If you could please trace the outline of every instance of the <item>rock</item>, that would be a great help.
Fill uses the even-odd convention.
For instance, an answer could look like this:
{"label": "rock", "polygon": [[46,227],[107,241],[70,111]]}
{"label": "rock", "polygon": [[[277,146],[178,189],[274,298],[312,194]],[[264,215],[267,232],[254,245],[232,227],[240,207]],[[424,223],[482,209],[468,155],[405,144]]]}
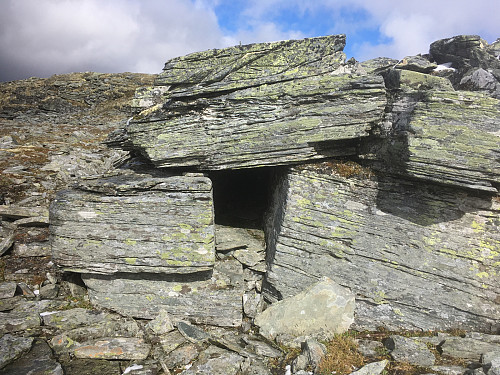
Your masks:
{"label": "rock", "polygon": [[467,369],[463,367],[459,366],[452,366],[443,365],[439,366],[432,366],[430,369],[439,374],[448,375],[462,375],[466,373],[467,373]]}
{"label": "rock", "polygon": [[389,362],[388,360],[382,360],[382,361],[370,363],[364,366],[358,370],[350,374],[353,375],[378,375],[382,373]]}
{"label": "rock", "polygon": [[26,207],[15,205],[0,205],[0,216],[5,219],[11,219],[15,220],[35,218],[43,218],[44,222],[46,217],[47,219],[49,216],[47,208],[43,207]]}
{"label": "rock", "polygon": [[426,345],[414,340],[415,339],[396,335],[392,335],[384,342],[386,348],[390,350],[391,357],[398,362],[403,362],[422,367],[429,367],[434,365],[435,361],[435,357]]}
{"label": "rock", "polygon": [[3,237],[0,241],[0,256],[7,252],[12,246],[14,242],[15,235],[15,231],[13,230],[9,230]]}
{"label": "rock", "polygon": [[[307,364],[311,366],[314,369],[319,365],[323,358],[327,354],[327,350],[325,345],[319,342],[314,339],[308,339],[302,343],[301,348],[302,350],[301,355],[305,356],[307,360]],[[306,368],[301,368],[304,369]]]}
{"label": "rock", "polygon": [[39,294],[41,298],[48,299],[52,299],[57,298],[59,291],[59,285],[55,284],[47,284],[49,285],[42,286],[39,291]]}
{"label": "rock", "polygon": [[241,365],[241,375],[271,375],[271,371],[270,370],[266,365],[265,363],[258,359],[254,359],[246,358],[245,359]]}
{"label": "rock", "polygon": [[149,344],[145,343],[142,338],[133,338],[115,337],[117,338],[102,339],[89,341],[83,344],[74,350],[74,354],[76,358],[106,359],[135,360],[142,360],[147,358],[151,348]]}
{"label": "rock", "polygon": [[31,337],[16,337],[9,334],[4,334],[0,339],[0,369],[4,368],[7,365],[23,355],[28,352],[31,348],[34,339]]}
{"label": "rock", "polygon": [[481,358],[482,354],[492,352],[500,352],[500,343],[491,343],[477,340],[472,338],[450,337],[443,343],[441,347],[443,355],[479,362]]}
{"label": "rock", "polygon": [[108,318],[109,314],[103,312],[80,308],[75,308],[69,310],[46,312],[40,314],[42,318],[44,326],[52,327],[61,330],[68,330],[84,326],[86,326],[98,323]]}
{"label": "rock", "polygon": [[42,257],[51,256],[51,248],[49,244],[44,242],[38,243],[21,243],[15,242],[12,251],[12,255],[19,257],[31,257],[35,256],[38,257]]}
{"label": "rock", "polygon": [[499,358],[500,358],[500,351],[494,351],[492,352],[487,352],[482,354],[481,359],[481,364],[484,366],[488,366],[494,359]]}
{"label": "rock", "polygon": [[177,325],[179,332],[188,340],[194,343],[200,344],[204,342],[207,342],[211,335],[201,329],[194,326],[190,324],[180,321]]}
{"label": "rock", "polygon": [[26,334],[33,334],[40,325],[40,317],[36,311],[24,312],[19,312],[18,311],[6,313],[4,312],[0,313],[0,335],[5,335],[3,334],[10,333],[23,332]]}
{"label": "rock", "polygon": [[109,315],[101,316],[101,320],[80,327],[62,331],[62,332],[53,336],[49,343],[54,352],[59,354],[69,352],[80,346],[85,342],[89,340],[95,340],[107,337],[142,337],[142,332],[135,320],[122,318],[118,316]]}
{"label": "rock", "polygon": [[500,99],[500,82],[496,79],[494,75],[488,71],[481,68],[475,68],[463,76],[459,83],[458,87],[462,90],[477,91],[483,91],[488,92],[491,96],[495,98]]}
{"label": "rock", "polygon": [[14,282],[1,282],[0,285],[0,299],[12,298],[15,294],[17,288],[17,284]]}
{"label": "rock", "polygon": [[376,75],[358,74],[348,66],[344,65],[345,55],[341,52],[345,43],[345,35],[334,35],[327,37],[259,44],[206,51],[171,60],[166,63],[164,70],[156,82],[156,86],[170,86],[162,95],[162,103],[145,110],[127,125],[125,142],[122,131],[117,138],[110,135],[108,143],[128,149],[137,150],[148,157],[156,167],[188,167],[205,170],[236,169],[303,162],[334,155],[353,155],[355,140],[368,136],[373,125],[381,119],[386,102],[382,77]]}
{"label": "rock", "polygon": [[201,349],[195,344],[190,343],[179,346],[173,350],[163,359],[165,363],[168,368],[174,368],[179,366],[183,366],[187,365],[197,358]]}
{"label": "rock", "polygon": [[404,71],[397,72],[398,78],[396,82],[394,83],[395,87],[394,88],[418,90],[419,91],[431,90],[442,91],[454,91],[453,87],[449,79],[422,73],[406,70],[402,70]]}
{"label": "rock", "polygon": [[120,365],[120,361],[110,361],[106,360],[84,359],[72,358],[68,360],[60,360],[66,375],[67,374],[90,375],[98,374],[115,375],[122,375],[123,373]]}
{"label": "rock", "polygon": [[251,318],[255,318],[257,314],[261,313],[263,309],[264,302],[262,297],[260,293],[259,293],[254,290],[243,295],[243,310],[246,316]]}
{"label": "rock", "polygon": [[262,341],[244,337],[242,339],[245,343],[248,350],[255,353],[260,356],[271,358],[278,358],[283,356],[283,353],[279,350]]}
{"label": "rock", "polygon": [[178,347],[186,343],[187,341],[185,337],[177,330],[172,331],[167,334],[163,335],[159,338],[159,340],[160,344],[164,352],[168,354],[169,353]]}
{"label": "rock", "polygon": [[200,354],[198,361],[194,362],[193,366],[180,373],[183,375],[196,375],[200,374],[213,375],[221,374],[232,375],[237,375],[241,368],[244,358],[234,353],[228,352],[213,346],[212,346]]}
{"label": "rock", "polygon": [[51,206],[51,231],[53,258],[57,264],[67,271],[110,274],[119,272],[124,273],[137,273],[141,272],[171,274],[182,274],[212,270],[215,256],[211,183],[207,178],[175,176],[156,177],[146,174],[140,175],[132,174],[99,179],[87,180],[80,185],[80,190],[61,191]]}
{"label": "rock", "polygon": [[417,55],[418,56],[409,56],[405,57],[394,66],[397,69],[407,70],[422,73],[430,73],[438,66],[434,63],[432,63],[427,59],[421,56]]}
{"label": "rock", "polygon": [[60,363],[59,363],[54,359],[50,348],[44,340],[36,339],[33,343],[31,350],[26,355],[7,366],[2,370],[2,374],[7,375],[29,374],[32,375],[63,375],[64,373]]}
{"label": "rock", "polygon": [[487,375],[499,375],[500,373],[500,356],[497,356],[490,361],[488,366]]}
{"label": "rock", "polygon": [[211,273],[200,273],[191,275],[171,277],[164,275],[149,274],[145,276],[138,274],[121,274],[117,277],[112,275],[105,275],[83,274],[82,277],[88,288],[89,295],[92,302],[104,308],[108,308],[128,316],[150,319],[154,319],[161,309],[166,309],[173,319],[186,319],[194,323],[224,326],[240,326],[242,319],[242,300],[243,290],[233,287],[228,276],[216,269]]}
{"label": "rock", "polygon": [[[499,136],[496,124],[500,121],[499,100],[485,96],[485,94],[476,92],[446,91],[446,86],[441,83],[431,83],[440,90],[428,90],[424,96],[418,87],[429,84],[429,80],[415,80],[396,93],[385,122],[381,129],[381,140],[379,144],[373,139],[364,144],[362,153],[366,155],[365,159],[371,167],[386,176],[391,172],[403,177],[497,194],[497,188],[500,177],[500,169],[494,159]],[[408,72],[408,74],[426,76],[419,73]]]}
{"label": "rock", "polygon": [[170,316],[166,310],[160,310],[159,314],[151,321],[147,325],[146,323],[146,328],[150,329],[155,335],[163,335],[174,330],[174,327],[171,320]]}
{"label": "rock", "polygon": [[255,323],[259,328],[259,333],[271,340],[280,334],[289,334],[295,336],[301,336],[308,335],[323,339],[331,339],[335,333],[344,333],[354,321],[354,295],[328,278],[324,278],[296,295],[274,303],[255,318]]}
{"label": "rock", "polygon": [[359,329],[373,330],[382,325],[391,330],[444,330],[459,326],[465,328],[492,331],[500,317],[499,305],[494,302],[500,292],[500,282],[494,266],[500,259],[495,249],[500,241],[497,220],[500,207],[496,199],[453,188],[373,176],[369,170],[353,163],[336,163],[330,162],[292,169],[278,178],[267,220],[268,270],[262,294],[271,301],[293,296],[325,275],[343,286],[351,288],[357,299],[355,325]]}
{"label": "rock", "polygon": [[358,350],[363,356],[364,357],[378,357],[383,354],[386,350],[383,345],[380,341],[376,341],[370,340],[362,339],[357,341],[358,349]]}

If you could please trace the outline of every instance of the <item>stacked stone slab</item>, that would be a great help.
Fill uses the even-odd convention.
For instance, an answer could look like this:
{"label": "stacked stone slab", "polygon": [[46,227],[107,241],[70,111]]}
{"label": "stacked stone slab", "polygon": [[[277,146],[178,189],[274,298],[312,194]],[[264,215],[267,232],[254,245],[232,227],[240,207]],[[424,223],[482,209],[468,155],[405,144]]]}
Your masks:
{"label": "stacked stone slab", "polygon": [[135,117],[120,136],[111,137],[110,143],[138,150],[159,167],[187,167],[212,170],[271,166],[324,158],[330,156],[355,155],[357,140],[368,137],[373,126],[381,120],[386,102],[384,83],[380,75],[357,72],[352,65],[346,65],[343,50],[345,43],[345,35],[335,35],[329,37],[258,44],[196,53],[167,62],[154,87],[140,92],[135,105],[152,105]]}
{"label": "stacked stone slab", "polygon": [[[279,169],[267,221],[267,273],[263,293],[272,302],[298,293],[325,275],[356,293],[356,327],[371,329],[381,326],[393,329],[438,329],[459,328],[497,331],[500,318],[500,245],[498,189],[500,185],[499,146],[500,103],[497,89],[499,65],[493,54],[496,47],[486,45],[478,36],[458,37],[432,45],[431,56],[409,56],[400,61],[381,58],[360,63],[344,60],[345,35],[242,46],[196,53],[170,60],[152,87],[138,90],[135,104],[141,110],[125,127],[109,137],[108,144],[144,155],[155,167],[213,170],[295,165]],[[150,211],[136,238],[119,228],[124,212],[111,216],[116,189],[84,188],[85,193],[62,193],[53,210],[55,258],[68,270],[82,272],[95,302],[133,315],[152,317],[160,304],[179,315],[193,312],[192,321],[237,325],[238,317],[227,312],[236,306],[237,294],[216,280],[219,271],[206,261],[213,219],[203,201],[187,207],[191,220],[181,226],[184,210],[172,209],[165,214],[151,209],[146,199],[152,188],[136,189],[136,209]],[[56,215],[85,216],[82,226],[90,234],[96,233],[99,204],[110,208],[110,229],[92,241],[109,244],[102,260],[93,254],[98,243],[69,237],[75,226],[69,226]],[[223,307],[218,318],[216,308],[208,308],[205,317],[198,313],[203,305],[193,304],[193,295]],[[165,207],[175,207],[193,199],[193,190],[168,202]],[[150,247],[153,240],[168,248],[165,256]],[[129,229],[138,224],[132,215],[125,214]],[[200,210],[208,215],[198,222]],[[177,175],[171,181],[187,181]],[[80,195],[87,194],[82,205]],[[164,220],[169,228],[160,228]]]}
{"label": "stacked stone slab", "polygon": [[53,258],[65,271],[81,273],[93,302],[131,316],[153,318],[161,308],[175,306],[171,311],[174,315],[198,321],[206,321],[207,315],[213,323],[232,326],[241,323],[241,295],[227,288],[216,288],[216,281],[213,277],[215,254],[212,190],[211,181],[200,175],[175,176],[156,172],[152,174],[127,173],[116,176],[83,180],[76,189],[59,192],[50,209]]}

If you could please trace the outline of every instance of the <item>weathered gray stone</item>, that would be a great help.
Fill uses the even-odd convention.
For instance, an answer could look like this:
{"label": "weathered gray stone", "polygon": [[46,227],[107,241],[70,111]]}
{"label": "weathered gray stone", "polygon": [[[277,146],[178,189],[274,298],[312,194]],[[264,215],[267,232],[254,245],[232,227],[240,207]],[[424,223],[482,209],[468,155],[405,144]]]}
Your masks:
{"label": "weathered gray stone", "polygon": [[40,298],[51,299],[57,298],[60,289],[59,285],[55,284],[47,284],[49,285],[42,286],[39,291]]}
{"label": "weathered gray stone", "polygon": [[55,352],[59,354],[73,351],[77,347],[81,346],[85,341],[99,339],[105,337],[142,337],[142,332],[136,322],[131,319],[127,319],[116,316],[110,314],[105,316],[99,314],[100,320],[97,322],[88,322],[90,324],[68,330],[64,330],[60,333],[54,336],[50,341],[50,346]]}
{"label": "weathered gray stone", "polygon": [[253,318],[258,314],[262,312],[264,304],[263,298],[262,298],[261,294],[254,290],[249,292],[248,292],[243,295],[243,310],[246,316]]}
{"label": "weathered gray stone", "polygon": [[352,155],[355,151],[353,141],[368,136],[372,128],[381,118],[386,101],[382,77],[357,73],[349,66],[343,65],[346,56],[341,51],[345,43],[345,35],[261,44],[196,53],[169,61],[155,85],[171,86],[162,96],[161,103],[145,110],[127,125],[125,141],[109,139],[111,143],[122,143],[124,148],[140,150],[158,167],[188,167],[213,170],[287,164],[323,158],[328,155]]}
{"label": "weathered gray stone", "polygon": [[114,337],[114,338],[94,340],[88,341],[75,349],[74,354],[76,358],[106,359],[137,360],[142,360],[148,357],[151,347],[141,338],[134,338]]}
{"label": "weathered gray stone", "polygon": [[244,358],[234,353],[223,350],[214,346],[212,346],[200,354],[198,361],[194,362],[193,366],[181,373],[183,375],[216,375],[220,374],[237,375],[241,368]]}
{"label": "weathered gray stone", "polygon": [[146,276],[139,274],[101,275],[85,274],[81,275],[88,288],[89,295],[92,302],[102,307],[111,309],[128,316],[150,319],[154,319],[161,309],[166,309],[173,319],[186,319],[194,323],[227,326],[240,326],[242,319],[242,300],[243,290],[231,286],[229,277],[215,269],[214,271],[188,275],[171,276],[150,274]]}
{"label": "weathered gray stone", "polygon": [[470,338],[452,337],[446,339],[446,340],[441,347],[443,354],[453,357],[479,362],[481,358],[482,354],[490,352],[500,352],[500,344],[496,343],[491,343]]}
{"label": "weathered gray stone", "polygon": [[40,325],[40,318],[37,312],[29,311],[31,312],[19,312],[15,311],[17,312],[0,313],[0,335],[8,333],[23,332],[26,334],[34,333],[34,332]]}
{"label": "weathered gray stone", "polygon": [[2,255],[9,250],[12,246],[14,242],[15,235],[15,231],[13,230],[9,230],[3,237],[0,241],[0,256]]}
{"label": "weathered gray stone", "polygon": [[463,90],[476,91],[483,91],[488,92],[492,96],[496,98],[500,99],[500,82],[496,79],[494,75],[488,71],[482,68],[473,69],[465,75],[464,75],[459,84],[459,88]]}
{"label": "weathered gray stone", "polygon": [[169,314],[167,310],[160,310],[157,316],[150,322],[145,327],[148,328],[156,335],[163,335],[174,330],[174,328]]}
{"label": "weathered gray stone", "polygon": [[387,350],[385,349],[383,344],[379,341],[370,340],[366,339],[359,339],[361,340],[357,340],[358,350],[363,356],[368,358],[371,357],[378,357],[384,353],[387,353]]}
{"label": "weathered gray stone", "polygon": [[80,190],[61,191],[51,206],[51,230],[53,259],[67,271],[110,274],[119,272],[130,273],[146,272],[151,273],[189,273],[210,270],[213,266],[215,256],[211,183],[209,179],[202,177],[172,176],[156,177],[149,175],[128,174],[120,176],[90,180],[80,183]]}
{"label": "weathered gray stone", "polygon": [[16,291],[17,285],[15,282],[1,282],[0,285],[0,299],[4,299],[14,297]]}
{"label": "weathered gray stone", "polygon": [[257,354],[257,355],[272,358],[278,358],[283,356],[283,353],[279,350],[262,341],[246,337],[242,337],[242,339],[246,345],[246,349]]}
{"label": "weathered gray stone", "polygon": [[21,358],[2,369],[2,374],[7,375],[29,374],[30,375],[64,375],[64,373],[60,363],[59,363],[54,359],[50,348],[44,340],[39,339],[34,341],[31,350]]}
{"label": "weathered gray stone", "polygon": [[408,363],[423,367],[429,367],[435,364],[435,357],[425,344],[419,342],[413,339],[397,335],[392,335],[384,343],[387,349],[391,351],[391,356],[395,361]]}
{"label": "weathered gray stone", "polygon": [[326,346],[314,339],[308,339],[301,345],[302,353],[307,359],[308,364],[314,369],[318,366],[327,352]]}
{"label": "weathered gray stone", "polygon": [[267,298],[275,300],[294,295],[323,276],[327,276],[341,285],[351,288],[356,295],[356,328],[373,329],[382,325],[390,329],[446,329],[457,327],[494,331],[500,315],[498,300],[500,280],[496,270],[499,255],[497,250],[500,242],[498,223],[500,205],[496,199],[450,188],[385,178],[375,178],[370,171],[352,163],[323,163],[316,165],[293,169],[278,180],[270,213],[267,220],[268,270],[263,292]]}
{"label": "weathered gray stone", "polygon": [[380,129],[381,142],[372,137],[362,148],[363,158],[382,174],[386,175],[390,173],[436,183],[495,193],[500,179],[500,167],[496,159],[499,139],[498,126],[500,119],[500,101],[478,92],[449,91],[441,82],[429,82],[445,79],[408,71],[406,79],[400,82],[402,90],[395,92],[391,101],[391,109],[383,126]]}
{"label": "weathered gray stone", "polygon": [[427,59],[419,55],[415,56],[406,56],[395,65],[396,69],[408,70],[417,72],[422,73],[430,73],[438,66],[434,63],[432,63]]}
{"label": "weathered gray stone", "polygon": [[4,334],[0,339],[0,369],[1,369],[21,356],[26,353],[30,350],[34,339],[31,337],[19,337],[13,336],[9,334]]}
{"label": "weathered gray stone", "polygon": [[351,292],[326,277],[296,295],[274,303],[255,318],[255,323],[259,328],[262,335],[273,340],[278,334],[287,334],[295,336],[302,336],[307,335],[323,339],[332,338],[334,334],[345,332],[353,322],[354,307],[354,296]]}
{"label": "weathered gray stone", "polygon": [[2,218],[9,219],[17,220],[26,218],[41,217],[48,218],[49,214],[47,208],[43,207],[25,207],[17,205],[0,205],[0,215]]}
{"label": "weathered gray stone", "polygon": [[388,360],[383,360],[376,362],[370,363],[364,366],[358,370],[350,374],[353,375],[378,375],[382,373],[389,362]]}
{"label": "weathered gray stone", "polygon": [[489,362],[488,370],[487,371],[487,375],[500,375],[500,356],[497,356]]}
{"label": "weathered gray stone", "polygon": [[68,330],[84,326],[95,324],[107,319],[108,319],[111,314],[103,312],[81,308],[75,308],[75,309],[47,312],[40,314],[42,318],[44,326],[55,328],[61,330]]}
{"label": "weathered gray stone", "polygon": [[197,345],[190,343],[179,346],[173,350],[163,359],[165,363],[168,368],[173,368],[179,366],[186,365],[188,364],[198,357],[200,349]]}
{"label": "weathered gray stone", "polygon": [[443,365],[439,366],[432,366],[431,369],[435,372],[439,374],[446,375],[462,375],[466,373],[467,369],[463,367],[459,366],[450,366]]}

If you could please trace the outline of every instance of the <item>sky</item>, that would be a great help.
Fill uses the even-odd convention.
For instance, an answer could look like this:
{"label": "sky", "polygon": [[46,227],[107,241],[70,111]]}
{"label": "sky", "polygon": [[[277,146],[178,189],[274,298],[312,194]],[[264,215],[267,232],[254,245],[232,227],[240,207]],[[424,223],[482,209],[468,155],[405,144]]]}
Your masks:
{"label": "sky", "polygon": [[235,45],[338,34],[347,34],[346,55],[361,61],[380,56],[396,58],[428,52],[429,44],[436,40],[462,34],[478,34],[490,44],[500,37],[500,0],[288,0],[20,0],[0,0],[0,81],[6,81],[73,72],[132,72],[159,73],[168,59],[193,52]]}

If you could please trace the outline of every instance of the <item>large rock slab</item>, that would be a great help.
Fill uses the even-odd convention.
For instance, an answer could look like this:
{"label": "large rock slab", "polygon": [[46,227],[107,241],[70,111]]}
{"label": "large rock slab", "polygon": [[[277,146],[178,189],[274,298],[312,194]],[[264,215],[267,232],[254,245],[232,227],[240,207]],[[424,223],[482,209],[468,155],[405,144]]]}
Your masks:
{"label": "large rock slab", "polygon": [[51,206],[51,235],[53,260],[66,271],[107,274],[118,273],[188,273],[206,271],[212,269],[215,259],[215,251],[212,192],[211,181],[204,176],[173,176],[157,174],[126,174],[112,177],[83,180],[77,189],[61,191]]}
{"label": "large rock slab", "polygon": [[[120,132],[110,137],[109,142],[125,148],[138,150],[158,167],[190,167],[210,170],[254,167],[285,164],[323,158],[328,155],[354,155],[357,139],[369,136],[371,128],[382,118],[386,102],[385,89],[382,77],[358,72],[353,65],[344,64],[345,56],[342,52],[346,36],[338,36],[259,44],[197,53],[169,61],[156,83],[159,87],[155,100],[144,98],[139,104],[156,104],[137,115],[126,127],[126,133]],[[147,90],[138,94],[147,96],[152,93]]]}
{"label": "large rock slab", "polygon": [[[240,326],[242,322],[242,297],[245,290],[236,286],[229,277],[234,277],[233,273],[227,274],[226,267],[222,267],[229,262],[225,261],[217,264],[213,272],[198,273],[191,275],[179,275],[175,277],[167,275],[141,275],[127,274],[109,275],[83,274],[82,278],[87,286],[91,302],[105,308],[113,310],[123,315],[149,319],[154,319],[163,310],[167,310],[174,320],[184,319],[199,324],[208,324],[222,326]],[[240,268],[242,285],[243,277],[240,263],[235,260],[231,262]]]}
{"label": "large rock slab", "polygon": [[268,269],[264,292],[267,297],[275,300],[294,295],[323,276],[327,276],[341,285],[352,289],[357,298],[355,325],[359,328],[374,329],[380,325],[392,329],[444,329],[460,327],[484,331],[497,330],[500,316],[500,277],[498,270],[500,241],[498,223],[500,208],[498,200],[487,195],[475,195],[471,192],[434,185],[376,177],[370,171],[352,163],[336,163],[330,162],[298,168],[293,168],[278,181],[267,223]]}
{"label": "large rock slab", "polygon": [[331,339],[336,334],[343,333],[347,331],[354,320],[354,310],[355,306],[354,295],[348,290],[340,286],[327,277],[323,279],[296,295],[277,302],[273,304],[255,318],[255,323],[259,328],[259,333],[271,340],[280,335],[286,335],[295,337],[306,336],[313,336],[324,340]]}
{"label": "large rock slab", "polygon": [[374,168],[385,174],[391,173],[435,183],[450,185],[458,187],[496,193],[500,182],[500,165],[498,161],[498,146],[500,142],[500,101],[483,93],[466,91],[454,91],[447,79],[426,74],[407,71],[398,72],[394,70],[389,81],[391,99],[390,109],[380,130],[381,142],[375,136],[367,141],[361,152],[363,159],[372,161]]}

